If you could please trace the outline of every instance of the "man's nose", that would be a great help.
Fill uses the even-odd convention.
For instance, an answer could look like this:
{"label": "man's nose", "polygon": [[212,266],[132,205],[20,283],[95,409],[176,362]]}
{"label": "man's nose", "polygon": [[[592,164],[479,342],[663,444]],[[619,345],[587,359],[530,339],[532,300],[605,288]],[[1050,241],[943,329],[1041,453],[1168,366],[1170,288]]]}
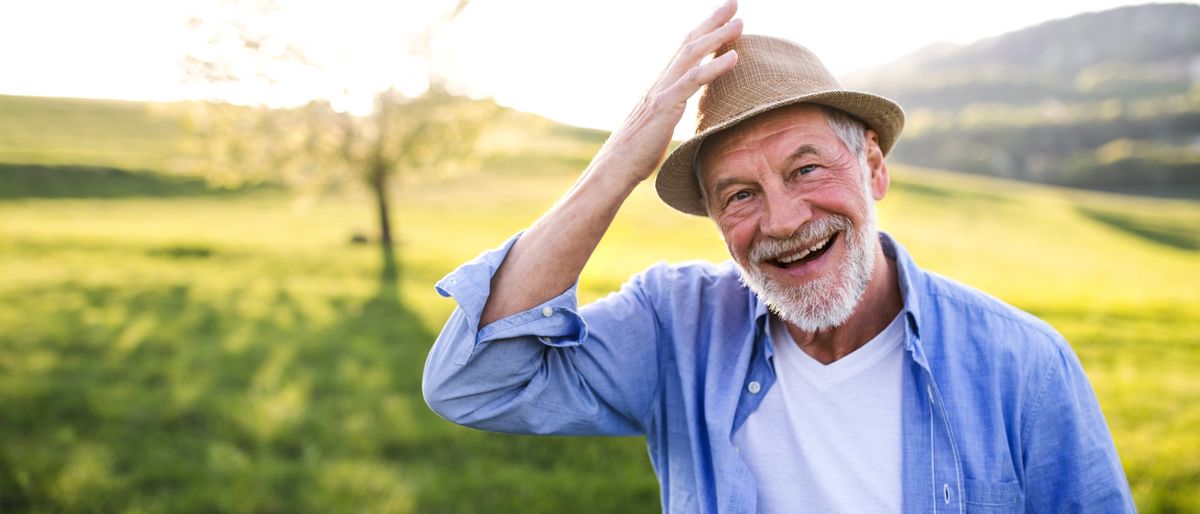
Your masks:
{"label": "man's nose", "polygon": [[761,230],[763,235],[778,239],[786,239],[791,237],[798,231],[801,226],[812,218],[812,209],[808,202],[783,188],[764,191],[765,199],[765,214],[761,221]]}

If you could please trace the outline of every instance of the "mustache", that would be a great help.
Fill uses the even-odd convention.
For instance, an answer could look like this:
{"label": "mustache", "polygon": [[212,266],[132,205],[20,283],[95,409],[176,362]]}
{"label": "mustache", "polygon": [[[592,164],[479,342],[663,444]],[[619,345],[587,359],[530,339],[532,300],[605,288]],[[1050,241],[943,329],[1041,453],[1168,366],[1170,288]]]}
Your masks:
{"label": "mustache", "polygon": [[768,239],[755,244],[751,249],[749,255],[750,262],[761,262],[778,258],[808,248],[840,231],[850,231],[854,226],[848,217],[838,215],[816,218],[802,226],[797,232],[787,239]]}

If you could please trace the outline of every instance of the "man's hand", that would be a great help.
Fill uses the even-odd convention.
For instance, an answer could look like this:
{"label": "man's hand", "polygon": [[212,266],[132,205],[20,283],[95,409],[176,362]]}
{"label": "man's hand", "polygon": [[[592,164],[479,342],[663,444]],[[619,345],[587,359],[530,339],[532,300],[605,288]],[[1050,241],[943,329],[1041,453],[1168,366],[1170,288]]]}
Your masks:
{"label": "man's hand", "polygon": [[733,67],[737,59],[736,51],[729,51],[705,63],[701,61],[725,44],[740,36],[743,26],[741,19],[731,19],[737,10],[736,0],[728,0],[688,35],[670,63],[623,124],[611,137],[596,157],[594,161],[606,161],[618,170],[627,172],[638,182],[646,179],[656,170],[663,160],[675,127],[681,120],[688,99],[704,86]]}
{"label": "man's hand", "polygon": [[681,119],[687,100],[703,86],[731,68],[738,57],[732,51],[702,64],[703,58],[739,36],[743,27],[740,20],[731,20],[736,10],[736,0],[728,0],[689,35],[672,61],[619,130],[607,142],[572,189],[515,243],[492,278],[491,291],[479,321],[479,327],[534,307],[561,294],[575,282],[624,201],[636,186],[654,172],[663,160],[675,127]]}

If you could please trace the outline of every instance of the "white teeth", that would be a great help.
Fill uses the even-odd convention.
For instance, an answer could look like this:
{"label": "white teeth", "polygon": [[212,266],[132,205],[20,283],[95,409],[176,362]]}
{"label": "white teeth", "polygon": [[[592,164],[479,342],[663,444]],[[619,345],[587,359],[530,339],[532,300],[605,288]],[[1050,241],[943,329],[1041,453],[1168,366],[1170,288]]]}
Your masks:
{"label": "white teeth", "polygon": [[815,244],[809,248],[788,256],[778,258],[778,261],[784,264],[788,264],[802,259],[811,253],[818,251],[824,247],[832,238],[832,234],[831,236]]}
{"label": "white teeth", "polygon": [[819,250],[825,246],[828,243],[829,239],[828,237],[827,239],[820,242],[819,242],[808,249],[808,252],[814,252]]}
{"label": "white teeth", "polygon": [[801,259],[808,255],[812,251],[808,250],[804,250],[796,254],[786,257],[780,258],[779,261],[785,264],[787,264]]}

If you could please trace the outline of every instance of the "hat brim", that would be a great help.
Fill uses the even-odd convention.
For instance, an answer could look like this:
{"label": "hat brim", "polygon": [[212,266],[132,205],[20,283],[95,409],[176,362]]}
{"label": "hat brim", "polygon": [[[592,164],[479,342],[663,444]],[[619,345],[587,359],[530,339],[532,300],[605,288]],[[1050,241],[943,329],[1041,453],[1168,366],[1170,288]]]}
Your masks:
{"label": "hat brim", "polygon": [[902,108],[890,99],[869,93],[847,90],[831,90],[796,96],[761,105],[706,129],[679,145],[668,155],[658,173],[655,182],[656,191],[661,199],[670,206],[684,213],[707,217],[707,211],[695,171],[695,164],[698,153],[705,139],[757,115],[786,106],[802,103],[822,105],[840,110],[858,119],[878,134],[878,140],[881,151],[886,156],[895,143],[904,125],[904,113]]}

